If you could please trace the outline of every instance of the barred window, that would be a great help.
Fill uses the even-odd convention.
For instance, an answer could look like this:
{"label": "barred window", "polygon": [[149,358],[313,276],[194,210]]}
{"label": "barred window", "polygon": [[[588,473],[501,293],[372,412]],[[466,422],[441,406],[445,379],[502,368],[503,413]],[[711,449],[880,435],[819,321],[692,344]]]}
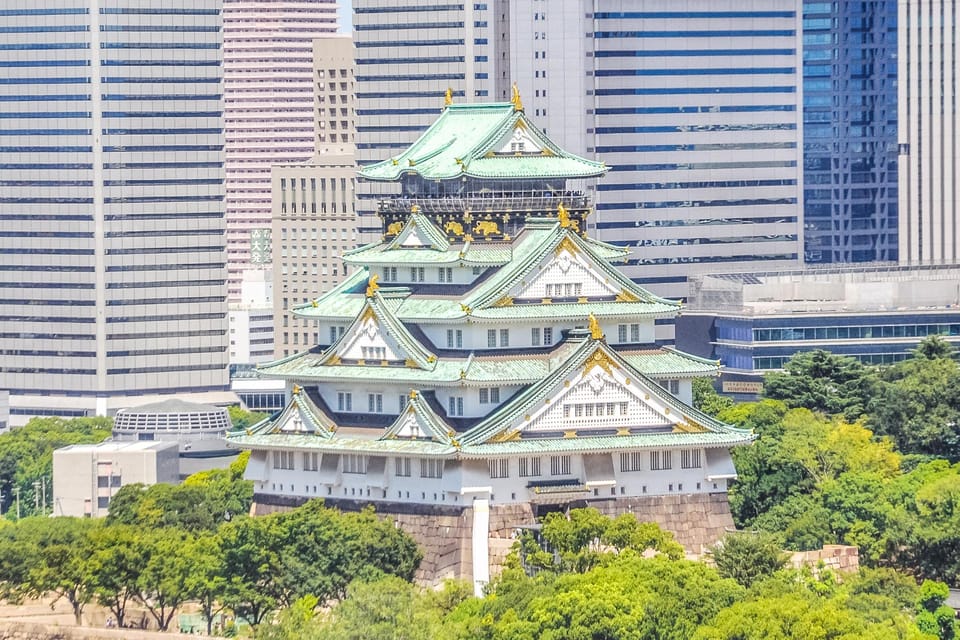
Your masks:
{"label": "barred window", "polygon": [[533,458],[519,458],[519,477],[536,477],[541,475],[541,460],[538,456]]}
{"label": "barred window", "polygon": [[555,476],[562,475],[569,475],[571,472],[571,456],[551,456],[550,461],[551,475]]}
{"label": "barred window", "polygon": [[344,474],[365,474],[367,465],[367,457],[362,455],[348,454],[343,456],[343,462],[342,469]]}
{"label": "barred window", "polygon": [[313,452],[303,452],[303,467],[305,471],[317,471],[319,467],[319,453]]}
{"label": "barred window", "polygon": [[540,328],[531,328],[531,346],[539,346],[541,343],[541,332]]}
{"label": "barred window", "polygon": [[395,458],[395,475],[399,477],[409,477],[411,474],[411,458]]}
{"label": "barred window", "polygon": [[620,454],[620,468],[621,472],[634,472],[642,470],[642,456],[641,452],[626,452]]}
{"label": "barred window", "polygon": [[294,452],[290,451],[273,451],[273,465],[275,469],[292,470],[294,469]]}
{"label": "barred window", "polygon": [[672,468],[672,451],[650,451],[650,470],[668,470]]}
{"label": "barred window", "polygon": [[443,460],[439,459],[420,459],[420,478],[441,478],[443,469]]}
{"label": "barred window", "polygon": [[488,462],[490,478],[509,478],[509,459],[495,459]]}
{"label": "barred window", "polygon": [[698,450],[681,450],[681,468],[685,469],[702,468],[701,454],[701,450],[697,449]]}

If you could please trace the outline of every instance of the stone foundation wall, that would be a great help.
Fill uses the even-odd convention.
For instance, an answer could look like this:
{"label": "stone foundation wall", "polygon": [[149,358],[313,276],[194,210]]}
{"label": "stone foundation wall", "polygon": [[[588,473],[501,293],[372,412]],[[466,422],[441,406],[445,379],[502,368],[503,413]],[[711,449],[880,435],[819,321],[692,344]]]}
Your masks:
{"label": "stone foundation wall", "polygon": [[660,496],[625,497],[606,500],[593,500],[588,503],[610,517],[615,517],[624,513],[633,513],[642,522],[653,522],[672,533],[689,554],[698,556],[724,536],[727,531],[735,529],[726,493],[708,494],[683,494]]}
{"label": "stone foundation wall", "polygon": [[512,504],[508,505],[491,505],[490,510],[489,535],[488,540],[490,576],[494,577],[499,574],[505,559],[512,547],[515,539],[515,533],[518,526],[536,524],[536,519],[531,504]]}

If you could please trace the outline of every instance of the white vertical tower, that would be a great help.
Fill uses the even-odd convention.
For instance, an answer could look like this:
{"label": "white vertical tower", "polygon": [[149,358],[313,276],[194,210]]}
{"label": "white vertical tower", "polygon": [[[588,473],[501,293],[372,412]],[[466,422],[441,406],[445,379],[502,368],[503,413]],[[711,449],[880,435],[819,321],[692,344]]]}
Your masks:
{"label": "white vertical tower", "polygon": [[224,0],[224,43],[223,52],[226,143],[227,242],[229,266],[229,293],[231,300],[239,299],[243,269],[265,265],[270,260],[271,194],[271,164],[309,161],[314,151],[313,39],[336,31],[336,0]]}
{"label": "white vertical tower", "polygon": [[960,257],[960,206],[956,185],[960,180],[959,145],[957,138],[957,81],[960,74],[960,60],[956,53],[958,3],[954,0],[900,0],[898,21],[899,105],[898,113],[900,158],[899,167],[899,258],[902,263],[955,263]]}

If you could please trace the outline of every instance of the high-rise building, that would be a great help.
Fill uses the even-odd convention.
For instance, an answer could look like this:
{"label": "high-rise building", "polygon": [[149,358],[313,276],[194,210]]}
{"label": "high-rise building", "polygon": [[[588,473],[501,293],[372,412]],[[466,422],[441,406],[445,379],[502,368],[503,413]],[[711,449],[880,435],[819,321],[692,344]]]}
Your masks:
{"label": "high-rise building", "polygon": [[105,414],[150,394],[193,393],[212,401],[227,389],[227,329],[220,0],[47,0],[6,0],[0,13],[0,134],[0,309],[0,388],[9,389],[13,424],[37,414],[74,415]]}
{"label": "high-rise building", "polygon": [[223,0],[223,37],[224,111],[226,134],[226,176],[229,276],[229,293],[231,300],[239,299],[243,269],[263,267],[270,259],[271,197],[271,166],[275,164],[308,161],[314,152],[314,96],[313,39],[336,31],[336,0]]}
{"label": "high-rise building", "polygon": [[348,266],[340,257],[358,244],[357,219],[355,208],[355,158],[354,49],[350,36],[331,36],[316,39],[313,46],[314,54],[315,155],[309,162],[274,166],[272,173],[272,244],[274,267],[273,273],[274,345],[277,358],[295,353],[319,341],[317,322],[293,316],[293,308],[339,284],[347,274]]}
{"label": "high-rise building", "polygon": [[960,58],[957,54],[957,3],[953,0],[900,0],[898,7],[898,43],[899,185],[899,261],[906,263],[955,263],[960,261],[960,196],[956,185],[960,182],[960,146],[957,123],[958,77],[960,73]]}
{"label": "high-rise building", "polygon": [[[436,112],[418,99],[451,89],[454,101],[470,102],[505,97],[516,80],[527,111],[559,142],[575,152],[598,155],[612,169],[596,193],[596,214],[588,223],[597,236],[631,250],[624,272],[656,292],[683,296],[685,279],[692,272],[718,269],[778,269],[798,266],[802,260],[801,36],[802,0],[758,0],[746,8],[734,0],[696,0],[679,7],[671,0],[649,0],[638,10],[626,10],[621,0],[601,0],[585,10],[582,2],[474,3],[453,6],[418,3],[422,11],[386,7],[382,0],[357,0],[354,7],[358,68],[358,154],[361,163],[401,150],[421,133]],[[370,214],[377,190],[361,183],[360,214]]]}
{"label": "high-rise building", "polygon": [[897,86],[897,0],[877,0],[854,2],[819,2],[807,0],[803,4],[803,99],[804,219],[805,261],[809,263],[836,263],[896,260],[898,255]]}

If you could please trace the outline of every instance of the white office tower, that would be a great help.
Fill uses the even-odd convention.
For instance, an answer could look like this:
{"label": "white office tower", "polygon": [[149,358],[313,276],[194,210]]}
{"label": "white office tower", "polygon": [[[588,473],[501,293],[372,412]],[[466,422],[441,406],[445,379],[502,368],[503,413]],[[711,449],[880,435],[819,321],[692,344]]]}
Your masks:
{"label": "white office tower", "polygon": [[221,399],[228,387],[221,48],[220,0],[6,0],[0,13],[0,327],[0,388],[10,390],[11,424],[20,424],[30,415],[102,415],[129,404],[142,404],[145,396],[174,393],[208,401]]}
{"label": "white office tower", "polygon": [[900,152],[899,167],[899,256],[901,263],[916,264],[957,263],[960,259],[960,197],[957,185],[960,180],[960,145],[957,138],[960,125],[957,120],[957,79],[960,74],[960,57],[957,53],[957,2],[949,0],[900,0],[898,22],[898,135]]}
{"label": "white office tower", "polygon": [[336,32],[336,1],[331,0],[223,0],[224,44],[223,50],[226,147],[227,240],[229,268],[229,295],[231,300],[240,300],[242,271],[249,268],[265,268],[270,262],[271,195],[271,165],[308,161],[314,152],[313,38]]}
{"label": "white office tower", "polygon": [[[442,96],[445,87],[452,86],[455,103],[508,98],[510,85],[516,81],[527,112],[560,144],[571,151],[599,158],[611,168],[595,196],[596,214],[589,219],[591,234],[631,250],[624,272],[654,292],[682,297],[687,276],[698,271],[771,270],[798,266],[802,260],[802,155],[801,0],[757,0],[748,4],[731,0],[646,0],[642,3],[619,0],[466,3],[462,5],[422,4],[432,10],[389,9],[384,0],[354,0],[355,42],[358,54],[358,153],[361,163],[402,150],[422,132],[437,110],[417,101],[417,97]],[[360,200],[361,215],[372,212],[371,201]],[[359,184],[358,193],[368,193],[370,185]]]}
{"label": "white office tower", "polygon": [[[411,0],[398,3],[392,0],[353,0],[353,38],[356,49],[357,161],[360,166],[379,161],[406,148],[435,121],[443,106],[445,93],[451,88],[451,99],[456,103],[483,102],[508,98],[510,86],[509,57],[499,54],[509,48],[509,31],[506,26],[510,3],[504,0],[479,3],[441,4],[426,0]],[[382,227],[375,214],[377,201],[385,194],[399,191],[397,185],[365,183],[357,184],[358,229],[364,242],[379,239]]]}

